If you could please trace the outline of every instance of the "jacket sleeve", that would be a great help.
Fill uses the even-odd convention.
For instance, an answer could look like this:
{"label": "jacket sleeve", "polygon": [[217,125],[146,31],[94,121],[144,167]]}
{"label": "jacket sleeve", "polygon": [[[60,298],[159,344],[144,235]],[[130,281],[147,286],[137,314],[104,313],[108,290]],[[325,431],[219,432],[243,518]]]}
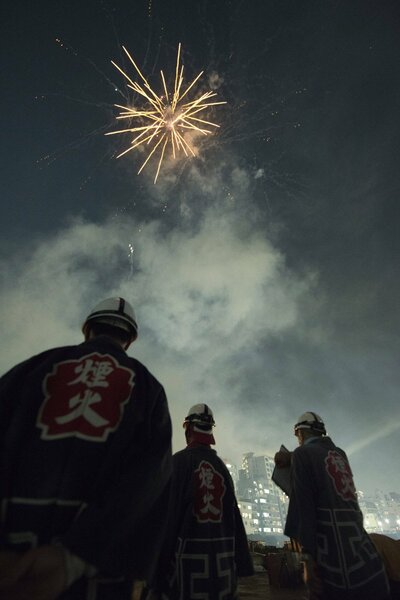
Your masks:
{"label": "jacket sleeve", "polygon": [[20,390],[23,385],[26,373],[29,369],[32,360],[28,360],[15,366],[0,378],[0,452],[4,437],[8,429]]}
{"label": "jacket sleeve", "polygon": [[26,360],[18,364],[11,369],[0,378],[0,454],[1,452],[5,437],[9,429],[12,418],[17,407],[21,392],[26,382],[27,378],[41,363],[52,350],[47,350]]}
{"label": "jacket sleeve", "polygon": [[236,498],[234,484],[231,476],[224,464],[225,479],[226,483],[230,488],[233,501],[233,511],[235,534],[235,560],[237,571],[237,575],[240,577],[250,576],[254,574],[253,562],[250,553],[247,536],[240,511]]}
{"label": "jacket sleeve", "polygon": [[162,387],[154,404],[146,444],[138,448],[138,442],[135,443],[135,431],[132,431],[132,442],[121,460],[122,464],[116,466],[119,474],[109,486],[84,509],[60,541],[73,553],[106,575],[123,575],[146,579],[150,564],[158,554],[167,511],[168,484],[171,473],[171,422],[164,391]]}
{"label": "jacket sleeve", "polygon": [[235,521],[235,560],[237,568],[237,573],[239,577],[250,576],[254,574],[254,569],[252,560],[249,549],[248,541],[239,508],[235,501],[234,511]]}
{"label": "jacket sleeve", "polygon": [[154,567],[149,579],[149,584],[151,588],[159,592],[168,590],[168,582],[173,566],[173,562],[178,538],[187,507],[191,505],[191,488],[190,484],[191,476],[191,467],[190,455],[182,451],[177,453],[173,457],[173,470],[169,488],[168,506],[168,510],[161,551],[158,560],[154,563]]}
{"label": "jacket sleeve", "polygon": [[316,510],[313,478],[310,462],[304,452],[295,451],[292,456],[292,493],[290,500],[286,525],[285,530],[285,534],[299,542],[303,548],[315,558],[316,552]]}
{"label": "jacket sleeve", "polygon": [[[12,475],[12,469],[14,457],[9,454],[12,452],[13,445],[7,444],[7,440],[14,436],[16,431],[20,431],[20,425],[16,423],[22,390],[27,378],[28,374],[42,355],[38,355],[17,365],[0,378],[0,498],[7,498],[9,491],[9,485]],[[13,451],[19,451],[15,447]]]}

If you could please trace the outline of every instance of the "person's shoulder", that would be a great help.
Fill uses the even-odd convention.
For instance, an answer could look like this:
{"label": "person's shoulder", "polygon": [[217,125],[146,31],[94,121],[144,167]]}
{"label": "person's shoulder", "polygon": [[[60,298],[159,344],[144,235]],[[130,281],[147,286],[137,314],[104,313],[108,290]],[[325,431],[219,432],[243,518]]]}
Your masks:
{"label": "person's shoulder", "polygon": [[187,447],[183,449],[176,452],[172,455],[172,459],[173,467],[174,472],[180,472],[184,469],[192,469],[193,455]]}
{"label": "person's shoulder", "polygon": [[137,371],[139,370],[145,375],[150,378],[154,380],[156,380],[156,378],[150,370],[146,365],[136,358],[132,356],[130,356],[126,354],[126,357],[129,362],[135,367]]}
{"label": "person's shoulder", "polygon": [[140,374],[141,378],[149,383],[154,388],[164,389],[162,384],[157,378],[149,369],[149,368],[136,358],[126,355],[127,360],[129,364],[136,374]]}
{"label": "person's shoulder", "polygon": [[66,345],[53,347],[45,350],[33,356],[27,360],[32,361],[40,361],[47,358],[51,356],[71,352],[69,351],[74,351],[80,347],[80,344],[76,344],[72,345]]}
{"label": "person's shoulder", "polygon": [[319,455],[319,454],[328,452],[330,450],[335,450],[339,451],[343,454],[343,451],[336,447],[330,437],[326,436],[320,436],[312,439],[310,442],[297,447],[293,452],[293,458],[298,459],[303,457]]}
{"label": "person's shoulder", "polygon": [[81,350],[82,353],[98,352],[104,354],[108,354],[118,361],[122,365],[130,368],[137,374],[139,374],[146,379],[160,385],[157,379],[143,363],[136,358],[127,354],[127,353],[122,347],[107,336],[97,336],[97,337],[83,343],[78,346]]}
{"label": "person's shoulder", "polygon": [[320,446],[324,448],[325,451],[333,450],[345,455],[345,452],[334,443],[330,436],[323,436],[321,439]]}
{"label": "person's shoulder", "polygon": [[217,469],[225,472],[229,472],[226,465],[222,459],[218,456],[217,451],[209,446],[197,446],[199,447],[190,448],[186,449],[193,454],[192,455],[196,457],[197,460],[207,462],[212,465],[214,469]]}
{"label": "person's shoulder", "polygon": [[64,361],[78,359],[87,353],[84,348],[84,344],[75,344],[71,345],[60,346],[51,348],[31,358],[29,363],[34,367],[36,365],[40,367],[49,364],[53,364],[55,365]]}
{"label": "person's shoulder", "polygon": [[48,371],[52,369],[56,363],[72,357],[71,353],[71,349],[74,349],[78,346],[60,346],[47,349],[30,357],[23,361],[17,364],[0,377],[0,382],[1,388],[9,386],[20,385],[27,381],[27,378],[32,377],[36,377],[42,371],[46,370]]}
{"label": "person's shoulder", "polygon": [[200,445],[198,446],[188,446],[177,452],[173,454],[173,459],[178,462],[181,461],[194,461],[208,460],[215,459],[216,455],[215,451],[207,446]]}
{"label": "person's shoulder", "polygon": [[305,450],[306,446],[302,445],[304,446],[297,446],[292,452],[292,457],[295,457],[303,454]]}
{"label": "person's shoulder", "polygon": [[222,468],[226,470],[228,470],[228,469],[225,462],[219,457],[216,450],[212,448],[210,448],[210,456],[214,463],[219,465]]}
{"label": "person's shoulder", "polygon": [[296,447],[293,451],[291,459],[291,464],[294,465],[304,464],[306,462],[310,461],[316,453],[316,446],[311,444],[303,444],[303,445]]}
{"label": "person's shoulder", "polygon": [[190,450],[187,448],[185,448],[178,451],[173,454],[173,459],[177,461],[182,460],[180,459],[184,458],[189,455]]}
{"label": "person's shoulder", "polygon": [[59,347],[53,347],[40,352],[29,357],[13,366],[6,374],[19,370],[27,368],[40,363],[44,361],[48,358],[56,354],[59,354],[71,347],[72,346],[61,346]]}
{"label": "person's shoulder", "polygon": [[216,453],[215,454],[213,459],[213,463],[214,467],[224,474],[225,478],[232,479],[232,477],[226,464],[221,458],[217,455],[215,450],[211,450]]}

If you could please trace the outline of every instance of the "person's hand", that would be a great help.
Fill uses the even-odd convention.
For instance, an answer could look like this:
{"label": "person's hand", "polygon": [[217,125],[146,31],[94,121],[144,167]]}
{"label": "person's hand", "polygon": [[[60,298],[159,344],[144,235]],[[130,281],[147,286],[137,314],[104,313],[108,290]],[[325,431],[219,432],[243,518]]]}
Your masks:
{"label": "person's hand", "polygon": [[145,594],[145,600],[160,600],[162,599],[162,595],[161,592],[156,591],[152,589],[149,589],[147,592],[146,596]]}
{"label": "person's hand", "polygon": [[274,458],[275,463],[278,468],[282,468],[289,467],[291,463],[291,452],[278,451],[275,455]]}
{"label": "person's hand", "polygon": [[31,550],[19,556],[18,560],[14,562],[8,574],[1,578],[0,583],[0,600],[55,600],[66,588],[65,562],[63,549],[59,547],[47,545]]}
{"label": "person's hand", "polygon": [[311,558],[304,562],[304,566],[303,577],[304,581],[308,588],[309,592],[309,600],[322,600],[324,596],[323,595],[323,584],[321,578],[319,577],[318,570],[317,566],[314,560]]}
{"label": "person's hand", "polygon": [[2,585],[4,580],[10,580],[10,576],[12,579],[12,574],[14,570],[17,566],[17,564],[21,555],[15,552],[2,550],[4,551],[0,551],[0,588]]}

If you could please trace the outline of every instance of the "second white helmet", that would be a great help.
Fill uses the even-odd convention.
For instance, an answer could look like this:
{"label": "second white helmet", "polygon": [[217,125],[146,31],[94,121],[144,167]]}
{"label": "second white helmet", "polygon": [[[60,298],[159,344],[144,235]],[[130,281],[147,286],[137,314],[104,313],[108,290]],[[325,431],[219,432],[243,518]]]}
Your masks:
{"label": "second white helmet", "polygon": [[313,412],[306,412],[301,415],[298,419],[296,424],[294,425],[294,429],[295,433],[301,429],[306,429],[321,433],[325,435],[326,431],[324,423],[320,416]]}
{"label": "second white helmet", "polygon": [[205,431],[212,431],[212,427],[216,425],[215,424],[213,413],[209,406],[205,404],[198,404],[191,407],[187,416],[184,421],[184,425],[187,424],[194,424],[202,430]]}

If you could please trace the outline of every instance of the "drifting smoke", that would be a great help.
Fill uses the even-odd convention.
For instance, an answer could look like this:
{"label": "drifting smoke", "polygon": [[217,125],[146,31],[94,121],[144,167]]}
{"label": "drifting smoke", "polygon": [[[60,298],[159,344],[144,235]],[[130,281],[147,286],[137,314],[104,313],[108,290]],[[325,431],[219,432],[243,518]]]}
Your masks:
{"label": "drifting smoke", "polygon": [[[219,454],[238,463],[243,452],[274,453],[281,443],[293,448],[292,424],[304,410],[314,410],[322,415],[335,442],[355,454],[352,465],[357,481],[368,481],[371,461],[359,451],[397,430],[390,424],[371,436],[371,421],[380,409],[372,399],[377,396],[382,380],[370,377],[375,358],[338,346],[326,320],[331,306],[319,288],[317,276],[311,273],[296,274],[289,269],[282,254],[266,235],[251,200],[254,177],[241,167],[225,161],[204,177],[199,166],[192,165],[183,193],[176,199],[179,217],[172,225],[166,220],[139,221],[129,217],[120,222],[114,218],[97,225],[77,219],[24,255],[25,249],[1,265],[3,274],[0,292],[3,307],[8,307],[2,342],[7,351],[1,356],[0,368],[3,372],[18,362],[49,347],[81,342],[80,327],[89,309],[104,297],[122,295],[134,304],[139,323],[139,338],[129,351],[146,365],[165,386],[174,425],[174,450],[184,446],[181,424],[189,406],[206,401],[213,408],[217,422],[216,437]],[[387,386],[386,395],[390,402],[398,396],[394,380]],[[153,188],[152,202],[168,193],[162,185]],[[364,390],[363,401],[369,405],[368,415],[359,411],[360,389]]]}
{"label": "drifting smoke", "polygon": [[2,372],[19,361],[46,348],[81,341],[79,328],[88,310],[103,297],[122,294],[133,303],[137,312],[140,330],[139,340],[130,351],[147,365],[164,384],[175,424],[175,446],[182,446],[183,440],[180,424],[189,406],[201,401],[210,402],[216,414],[219,436],[218,443],[228,455],[240,453],[242,440],[246,449],[255,443],[252,422],[254,415],[243,406],[242,392],[246,386],[248,365],[252,354],[268,337],[278,335],[295,328],[298,318],[298,301],[308,291],[309,282],[296,279],[286,268],[283,257],[259,231],[245,231],[233,213],[219,207],[207,208],[195,227],[182,226],[166,232],[160,222],[108,221],[100,225],[76,221],[55,236],[44,241],[23,261],[17,256],[6,266],[2,294],[3,305],[10,307],[3,343],[9,348],[0,365]]}

